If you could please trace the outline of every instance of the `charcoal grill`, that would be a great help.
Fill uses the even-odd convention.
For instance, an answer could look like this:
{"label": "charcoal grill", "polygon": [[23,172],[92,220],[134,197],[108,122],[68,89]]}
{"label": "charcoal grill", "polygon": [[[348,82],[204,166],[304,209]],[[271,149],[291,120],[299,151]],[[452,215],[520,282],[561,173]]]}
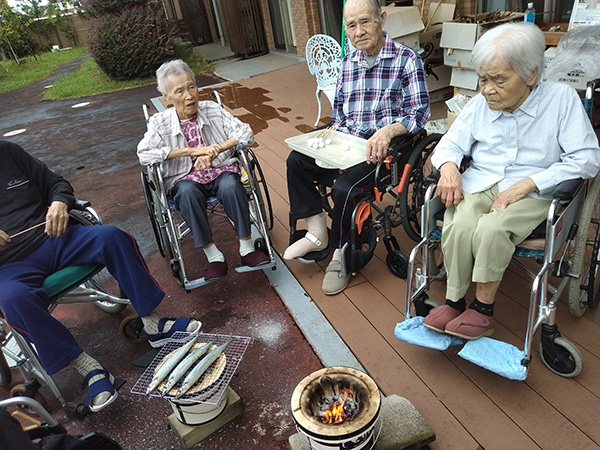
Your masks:
{"label": "charcoal grill", "polygon": [[[173,390],[163,395],[160,387],[148,395],[155,397],[161,397],[176,402],[212,405],[217,406],[222,404],[223,396],[231,379],[236,371],[250,342],[251,338],[234,335],[232,340],[221,356],[213,365],[218,370],[207,371],[187,393],[176,400],[174,394],[184,378],[183,376]],[[162,348],[135,384],[130,391],[134,394],[145,395],[156,370],[166,357],[186,343],[192,338],[193,333],[183,332],[175,332],[170,340]],[[206,343],[217,339],[213,346],[218,346],[228,341],[232,336],[201,333],[196,343]]]}

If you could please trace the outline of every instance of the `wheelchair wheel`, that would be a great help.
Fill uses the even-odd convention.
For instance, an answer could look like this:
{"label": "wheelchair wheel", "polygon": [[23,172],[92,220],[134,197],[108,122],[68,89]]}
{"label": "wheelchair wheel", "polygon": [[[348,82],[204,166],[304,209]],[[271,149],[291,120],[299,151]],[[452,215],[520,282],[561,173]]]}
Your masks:
{"label": "wheelchair wheel", "polygon": [[264,175],[257,158],[250,148],[246,148],[245,151],[238,152],[242,160],[242,164],[248,174],[250,186],[252,192],[252,196],[250,204],[250,213],[252,221],[256,224],[264,223],[266,230],[271,230],[273,226],[273,213],[271,201]]}
{"label": "wheelchair wheel", "polygon": [[400,210],[403,226],[408,236],[413,240],[417,242],[421,240],[421,208],[423,205],[427,186],[425,179],[435,170],[430,161],[431,154],[442,136],[441,134],[431,134],[422,139],[413,150],[409,158],[408,163],[410,170],[409,178],[406,183],[405,188],[400,195]]}
{"label": "wheelchair wheel", "polygon": [[588,307],[595,308],[600,300],[600,206],[597,201],[600,194],[600,176],[597,176],[591,183],[586,196],[579,221],[572,261],[572,272],[580,276],[572,278],[569,284],[569,309],[572,315],[578,317],[583,315]]}
{"label": "wheelchair wheel", "polygon": [[408,258],[402,251],[398,250],[394,250],[387,253],[386,262],[388,268],[392,274],[399,278],[406,279],[408,270]]}
{"label": "wheelchair wheel", "polygon": [[9,366],[4,354],[0,347],[0,387],[6,387],[10,385],[12,381],[12,373]]}
{"label": "wheelchair wheel", "polygon": [[[107,269],[104,269],[83,284],[88,288],[91,288],[111,296],[117,297],[121,299],[128,299],[122,288],[114,278],[110,274]],[[114,314],[119,313],[124,310],[127,306],[126,304],[114,302],[109,300],[97,300],[95,303],[99,308],[106,312]]]}
{"label": "wheelchair wheel", "polygon": [[[105,294],[123,299],[127,298],[121,287],[113,277],[109,273],[105,268],[89,280],[84,283],[85,287],[89,289],[93,289]],[[90,215],[78,210],[70,210],[69,214],[72,220],[82,225],[89,226],[93,226],[98,224],[95,218]],[[118,313],[124,310],[127,305],[106,300],[99,300],[94,303],[101,309],[110,313]]]}
{"label": "wheelchair wheel", "polygon": [[133,343],[139,343],[147,341],[146,336],[143,330],[143,324],[141,318],[134,314],[127,317],[122,320],[119,330],[122,337],[126,340]]}
{"label": "wheelchair wheel", "polygon": [[[565,377],[575,377],[583,370],[583,357],[577,348],[569,341],[561,337],[556,337],[553,342],[554,349],[547,349],[540,343],[539,349],[540,355],[545,366],[556,374]],[[555,356],[550,355],[555,352]]]}
{"label": "wheelchair wheel", "polygon": [[[163,258],[167,255],[167,248],[168,238],[165,232],[161,229],[154,196],[153,194],[153,190],[150,186],[150,182],[147,173],[141,172],[141,180],[146,204],[152,228],[157,244],[160,253]],[[169,255],[170,258],[172,255]]]}

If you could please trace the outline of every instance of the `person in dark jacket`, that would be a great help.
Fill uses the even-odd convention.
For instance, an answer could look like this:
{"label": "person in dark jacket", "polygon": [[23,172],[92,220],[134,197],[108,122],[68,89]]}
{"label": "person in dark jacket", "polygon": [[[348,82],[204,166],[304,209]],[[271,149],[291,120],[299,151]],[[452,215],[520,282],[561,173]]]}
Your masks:
{"label": "person in dark jacket", "polygon": [[8,323],[35,345],[44,369],[50,376],[69,364],[81,373],[88,388],[88,403],[93,413],[101,410],[116,399],[117,393],[113,385],[114,377],[97,361],[82,350],[66,327],[48,312],[49,298],[42,286],[46,277],[68,266],[92,264],[103,264],[120,284],[136,312],[142,319],[147,338],[153,347],[163,346],[175,331],[198,331],[202,325],[193,318],[161,319],[155,310],[164,297],[164,292],[150,274],[134,238],[128,233],[110,225],[88,226],[70,225],[68,212],[75,200],[72,185],[16,144],[0,140],[0,307]]}

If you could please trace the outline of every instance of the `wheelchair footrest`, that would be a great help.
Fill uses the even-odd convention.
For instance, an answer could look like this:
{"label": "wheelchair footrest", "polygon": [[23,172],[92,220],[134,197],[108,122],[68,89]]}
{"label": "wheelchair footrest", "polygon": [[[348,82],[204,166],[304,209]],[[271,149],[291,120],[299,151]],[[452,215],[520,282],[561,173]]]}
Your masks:
{"label": "wheelchair footrest", "polygon": [[457,337],[442,333],[437,332],[428,328],[423,325],[424,317],[420,316],[415,316],[397,324],[394,333],[396,337],[400,340],[408,343],[438,350],[445,350],[451,346],[455,345],[459,345],[463,343],[462,339]]}
{"label": "wheelchair footrest", "polygon": [[460,351],[458,355],[467,360],[475,364],[500,375],[513,380],[525,380],[527,375],[527,368],[523,364],[527,353],[510,344],[487,337],[482,337],[474,340],[469,340]]}
{"label": "wheelchair footrest", "polygon": [[276,262],[273,258],[269,263],[256,266],[240,266],[235,268],[235,271],[239,273],[251,272],[252,271],[262,270],[274,267],[276,266]]}

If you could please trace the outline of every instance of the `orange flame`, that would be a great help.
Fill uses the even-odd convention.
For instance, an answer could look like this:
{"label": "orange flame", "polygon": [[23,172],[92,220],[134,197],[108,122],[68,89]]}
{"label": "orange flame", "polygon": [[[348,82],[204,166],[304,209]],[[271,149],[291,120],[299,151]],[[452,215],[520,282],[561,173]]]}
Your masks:
{"label": "orange flame", "polygon": [[342,423],[348,419],[348,418],[344,411],[344,405],[347,400],[349,396],[354,396],[354,392],[349,389],[345,389],[340,392],[340,395],[344,395],[343,401],[336,401],[332,407],[324,412],[322,418],[323,423],[330,424],[337,424]]}

